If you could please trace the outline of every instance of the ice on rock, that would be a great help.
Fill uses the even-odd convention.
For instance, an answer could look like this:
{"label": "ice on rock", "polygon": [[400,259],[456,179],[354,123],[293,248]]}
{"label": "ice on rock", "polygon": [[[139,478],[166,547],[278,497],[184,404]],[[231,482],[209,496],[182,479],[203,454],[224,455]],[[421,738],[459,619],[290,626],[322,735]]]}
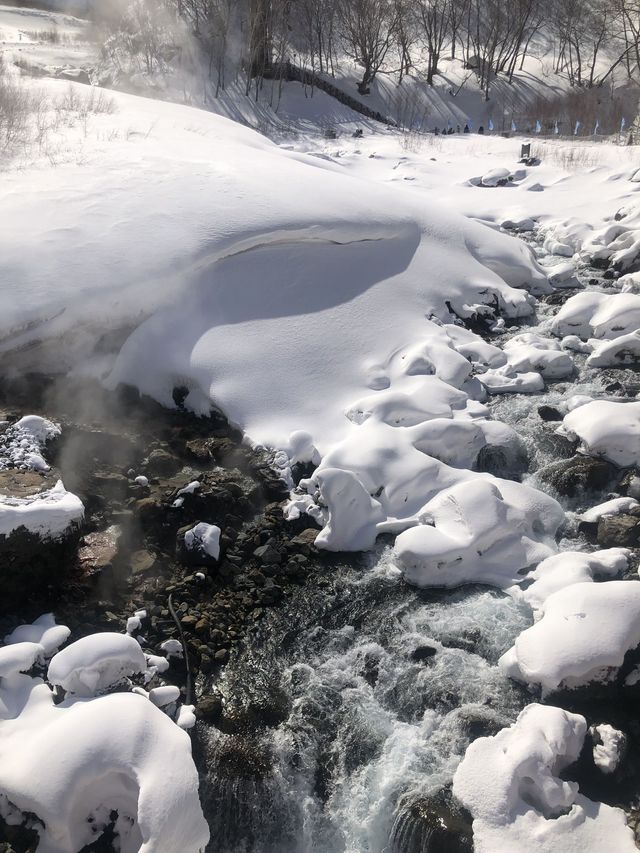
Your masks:
{"label": "ice on rock", "polygon": [[56,624],[53,613],[47,613],[37,618],[33,623],[21,625],[14,629],[11,633],[4,637],[4,642],[8,645],[25,641],[40,644],[46,657],[53,655],[66,641],[70,634],[70,630],[67,626]]}
{"label": "ice on rock", "polygon": [[82,520],[84,513],[84,508],[80,499],[65,489],[60,479],[53,488],[22,498],[0,495],[0,535],[6,536],[23,526],[30,532],[44,539],[56,539],[61,537]]}
{"label": "ice on rock", "polygon": [[609,297],[605,294],[595,291],[585,291],[570,297],[558,312],[552,321],[551,330],[557,337],[563,337],[575,335],[582,339],[586,340],[592,336],[591,320],[598,309]]}
{"label": "ice on rock", "polygon": [[518,581],[518,572],[553,553],[555,532],[564,519],[564,512],[554,500],[539,492],[514,482],[479,478],[462,482],[439,493],[420,512],[421,524],[402,533],[396,539],[394,553],[396,562],[408,582],[421,587],[453,587],[470,583],[485,583],[505,588]]}
{"label": "ice on rock", "polygon": [[184,538],[185,548],[188,550],[194,550],[202,553],[216,560],[220,557],[220,540],[221,530],[218,526],[200,522],[189,530],[185,532]]}
{"label": "ice on rock", "polygon": [[567,261],[551,267],[548,271],[548,278],[550,283],[557,288],[562,288],[566,287],[570,288],[579,287],[580,283],[576,277],[576,265],[571,261]]}
{"label": "ice on rock", "polygon": [[147,666],[145,657],[138,642],[130,636],[106,632],[86,636],[76,641],[55,655],[50,661],[47,676],[50,682],[61,687],[68,693],[83,697],[92,696],[104,692],[118,683],[128,676],[145,671]]}
{"label": "ice on rock", "polygon": [[478,738],[469,747],[454,776],[452,793],[470,812],[473,818],[474,850],[479,853],[582,853],[586,850],[599,851],[614,850],[618,853],[633,853],[636,849],[632,830],[627,826],[624,811],[594,802],[579,793],[579,785],[560,779],[560,773],[579,758],[588,725],[583,717],[554,707],[531,704],[522,711],[513,725],[494,736]]}
{"label": "ice on rock", "polygon": [[508,366],[494,370],[490,370],[478,377],[481,382],[490,394],[519,393],[535,393],[544,389],[544,380],[538,372],[532,372],[514,373],[513,368]]}
{"label": "ice on rock", "polygon": [[148,697],[151,702],[158,707],[163,707],[170,704],[178,702],[180,698],[180,691],[178,687],[173,685],[165,685],[151,689],[148,694]]}
{"label": "ice on rock", "polygon": [[605,774],[613,773],[619,765],[626,746],[626,737],[623,732],[614,728],[608,724],[604,723],[590,728],[590,733],[595,742],[593,748],[593,757],[595,765]]}
{"label": "ice on rock", "polygon": [[640,645],[640,581],[613,581],[599,583],[587,582],[570,584],[549,595],[541,606],[542,617],[518,637],[513,648],[503,655],[499,663],[507,675],[521,681],[541,686],[545,692],[556,690],[561,686],[572,687],[583,685],[595,680],[608,680],[622,664],[626,652]]}
{"label": "ice on rock", "polygon": [[574,409],[567,414],[557,432],[572,438],[577,437],[581,443],[580,448],[583,453],[604,458],[621,467],[628,467],[636,464],[640,456],[640,402],[617,402],[599,400],[589,402]]}

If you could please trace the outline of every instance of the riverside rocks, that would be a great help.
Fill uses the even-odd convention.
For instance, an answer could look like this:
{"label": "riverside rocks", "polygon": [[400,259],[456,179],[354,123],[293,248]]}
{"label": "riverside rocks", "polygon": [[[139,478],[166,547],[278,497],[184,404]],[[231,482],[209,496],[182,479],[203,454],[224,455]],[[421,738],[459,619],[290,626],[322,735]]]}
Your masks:
{"label": "riverside rocks", "polygon": [[[0,541],[4,567],[20,562],[15,584],[7,586],[3,602],[14,618],[27,620],[52,607],[78,636],[101,629],[119,630],[136,609],[147,609],[138,632],[145,653],[161,654],[160,643],[180,636],[166,604],[171,593],[187,646],[192,674],[207,677],[225,664],[243,637],[313,571],[321,571],[331,557],[319,554],[313,543],[317,535],[308,518],[295,523],[285,522],[280,504],[288,489],[273,470],[267,452],[244,447],[241,435],[216,411],[208,418],[199,418],[182,411],[169,411],[132,393],[110,394],[84,380],[81,387],[54,394],[55,382],[41,379],[17,388],[0,384],[0,405],[6,399],[21,412],[40,411],[62,423],[62,435],[53,446],[51,462],[58,467],[49,475],[20,471],[20,489],[62,475],[85,501],[86,513],[83,528],[63,543],[43,544],[20,533],[9,549]],[[200,521],[221,527],[219,561],[203,560],[195,552],[184,566],[183,534]],[[184,662],[173,657],[166,678],[181,685],[185,677]],[[214,721],[217,712],[206,704],[199,718]],[[51,582],[59,575],[66,582],[56,590]],[[14,477],[7,470],[0,477]]]}
{"label": "riverside rocks", "polygon": [[589,492],[603,491],[614,478],[617,470],[614,465],[600,458],[580,455],[576,455],[571,458],[559,460],[548,465],[537,473],[537,478],[564,497],[572,497]]}

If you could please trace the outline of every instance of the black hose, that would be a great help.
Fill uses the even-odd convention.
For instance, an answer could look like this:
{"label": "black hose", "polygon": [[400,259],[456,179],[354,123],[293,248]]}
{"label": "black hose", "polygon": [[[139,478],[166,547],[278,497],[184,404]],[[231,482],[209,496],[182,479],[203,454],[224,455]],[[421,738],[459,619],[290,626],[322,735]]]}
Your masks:
{"label": "black hose", "polygon": [[168,595],[168,608],[178,630],[180,639],[182,646],[186,672],[186,694],[185,703],[189,705],[193,704],[192,697],[193,690],[192,685],[192,674],[189,659],[186,641],[181,624],[174,609],[172,599],[172,594]]}

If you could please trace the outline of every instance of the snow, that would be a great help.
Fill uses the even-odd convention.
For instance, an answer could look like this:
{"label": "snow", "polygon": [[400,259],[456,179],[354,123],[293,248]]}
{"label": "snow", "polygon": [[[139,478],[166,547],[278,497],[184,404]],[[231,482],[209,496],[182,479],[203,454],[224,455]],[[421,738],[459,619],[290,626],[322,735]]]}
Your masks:
{"label": "snow", "polygon": [[192,528],[185,532],[184,542],[187,550],[194,550],[202,553],[216,560],[220,557],[220,539],[221,531],[218,526],[200,522]]}
{"label": "snow", "polygon": [[594,523],[604,516],[608,516],[615,515],[626,512],[639,506],[638,501],[633,498],[626,497],[612,499],[589,509],[580,515],[580,520],[590,523]]}
{"label": "snow", "polygon": [[564,514],[555,501],[522,485],[510,482],[475,479],[460,483],[439,493],[420,512],[422,524],[400,534],[395,541],[395,553],[397,564],[408,582],[421,586],[456,586],[467,583],[486,583],[505,588],[518,580],[518,572],[553,553],[555,532],[564,519]]}
{"label": "snow", "polygon": [[34,415],[29,415],[21,418],[15,424],[8,426],[0,436],[0,470],[11,468],[16,468],[24,470],[48,471],[49,467],[42,454],[47,442],[51,439],[61,434],[60,427],[48,420]]}
{"label": "snow", "polygon": [[[114,688],[121,674],[130,672],[145,668],[145,659],[135,640],[119,634],[98,634],[76,641],[52,658],[48,673],[51,683],[73,691],[55,705],[51,687],[40,679],[21,674],[44,660],[45,654],[69,635],[66,626],[56,625],[51,614],[46,614],[28,626],[21,626],[8,635],[9,644],[0,649],[0,815],[11,824],[21,824],[33,816],[39,839],[38,850],[50,853],[76,853],[96,840],[111,821],[112,812],[117,812],[115,845],[124,853],[202,853],[210,837],[198,798],[198,775],[192,759],[189,737],[181,730],[193,717],[192,706],[177,708],[179,726],[159,708],[177,704],[181,691],[170,684],[140,695],[140,690],[93,697],[94,690]],[[45,645],[20,639],[25,636],[39,636]]]}
{"label": "snow", "polygon": [[640,645],[640,581],[612,581],[599,583],[587,582],[572,583],[550,594],[541,605],[542,617],[517,638],[514,646],[501,659],[500,663],[505,673],[512,677],[530,684],[539,684],[547,692],[555,690],[562,686],[575,687],[596,680],[608,680],[623,663],[626,652]]}
{"label": "snow", "polygon": [[84,508],[80,498],[65,490],[62,481],[58,480],[54,487],[23,498],[0,495],[0,535],[7,536],[22,526],[29,532],[37,535],[44,539],[59,539],[80,523],[84,515]]}
{"label": "snow", "polygon": [[134,482],[138,485],[142,486],[143,487],[147,487],[149,484],[148,478],[146,476],[140,475],[136,476]]}
{"label": "snow", "polygon": [[5,644],[9,645],[26,641],[39,644],[43,647],[43,652],[46,657],[50,657],[66,642],[71,632],[66,626],[56,624],[54,614],[48,613],[37,618],[33,623],[21,625],[14,629],[11,633],[4,637]]}
{"label": "snow", "polygon": [[162,642],[160,647],[167,655],[167,657],[183,657],[183,650],[182,645],[179,640],[173,639],[169,639]]}
{"label": "snow", "polygon": [[130,636],[105,632],[91,635],[78,640],[56,654],[50,661],[47,676],[50,682],[63,688],[66,692],[80,696],[92,696],[106,691],[130,675],[144,672],[146,668],[146,659],[138,643]]}
{"label": "snow", "polygon": [[479,853],[581,853],[585,850],[615,850],[619,853],[633,853],[636,849],[632,830],[626,824],[626,816],[622,810],[591,801],[579,793],[578,784],[559,779],[559,773],[578,759],[587,729],[585,718],[554,707],[531,704],[523,710],[514,724],[492,737],[480,737],[470,745],[454,776],[453,794],[473,815],[474,850]]}
{"label": "snow", "polygon": [[567,414],[557,432],[568,437],[578,437],[581,451],[589,455],[600,456],[621,467],[628,467],[634,465],[640,456],[640,402],[615,402],[604,400],[597,400],[585,404]]}
{"label": "snow", "polygon": [[528,586],[524,588],[515,587],[509,590],[511,594],[525,601],[532,609],[536,618],[543,614],[545,601],[551,594],[572,584],[590,582],[595,576],[608,577],[615,577],[627,568],[631,552],[628,548],[611,548],[593,552],[573,551],[565,551],[547,558],[538,564],[534,570],[527,575]]}
{"label": "snow", "polygon": [[593,751],[593,757],[595,765],[604,773],[609,774],[614,772],[617,768],[620,762],[626,743],[626,737],[624,733],[614,728],[608,724],[604,723],[599,725],[591,727],[590,732],[593,738],[599,741],[594,744]]}

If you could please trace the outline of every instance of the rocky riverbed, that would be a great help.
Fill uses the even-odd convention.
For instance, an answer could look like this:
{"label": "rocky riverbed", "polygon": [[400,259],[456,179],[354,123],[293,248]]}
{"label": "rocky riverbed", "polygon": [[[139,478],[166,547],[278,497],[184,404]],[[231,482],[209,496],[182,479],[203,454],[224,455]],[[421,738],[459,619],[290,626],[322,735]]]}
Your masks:
{"label": "rocky riverbed", "polygon": [[[84,502],[85,518],[58,541],[46,542],[22,529],[0,539],[3,573],[0,633],[52,609],[76,638],[101,630],[121,631],[137,610],[147,614],[134,632],[146,653],[156,654],[168,639],[184,644],[188,659],[174,658],[162,681],[179,684],[186,699],[195,702],[194,756],[201,776],[201,797],[216,853],[335,853],[348,849],[410,853],[458,853],[472,850],[471,818],[451,797],[451,773],[471,740],[501,730],[538,694],[500,675],[495,664],[531,619],[523,606],[502,593],[475,586],[449,592],[414,590],[391,573],[391,539],[381,538],[373,555],[338,556],[318,551],[313,543],[319,529],[308,516],[286,522],[282,511],[291,486],[280,477],[276,458],[265,448],[250,448],[220,411],[199,418],[182,409],[183,389],[174,389],[175,410],[166,410],[128,387],[109,394],[97,382],[33,375],[0,384],[0,413],[4,431],[26,414],[42,415],[62,427],[44,451],[51,470],[0,469],[0,491],[16,497],[52,487],[58,478]],[[585,354],[572,353],[575,371],[532,394],[495,395],[490,402],[493,417],[514,426],[523,441],[518,457],[485,452],[477,465],[501,477],[524,480],[558,498],[569,515],[560,548],[631,547],[628,579],[635,575],[640,553],[640,510],[636,507],[591,521],[578,518],[583,511],[612,497],[640,497],[640,472],[576,452],[578,442],[557,434],[563,400],[578,393],[622,401],[635,398],[640,388],[636,367],[589,369]],[[616,771],[605,776],[593,763],[591,737],[570,777],[589,798],[624,808],[639,839],[640,726],[634,717],[640,686],[623,682],[639,661],[630,651],[615,682],[547,695],[545,701],[584,715],[590,724],[609,723],[626,734],[624,757]],[[221,528],[218,557],[186,548],[185,534],[199,523]],[[532,333],[542,329],[576,290],[567,286],[540,300]],[[33,850],[34,833],[0,823],[4,852]],[[578,271],[581,287],[616,290],[614,272],[584,268]],[[491,329],[480,323],[485,338],[503,347],[522,327]],[[93,849],[110,850],[107,832]],[[294,469],[295,480],[310,472]]]}

